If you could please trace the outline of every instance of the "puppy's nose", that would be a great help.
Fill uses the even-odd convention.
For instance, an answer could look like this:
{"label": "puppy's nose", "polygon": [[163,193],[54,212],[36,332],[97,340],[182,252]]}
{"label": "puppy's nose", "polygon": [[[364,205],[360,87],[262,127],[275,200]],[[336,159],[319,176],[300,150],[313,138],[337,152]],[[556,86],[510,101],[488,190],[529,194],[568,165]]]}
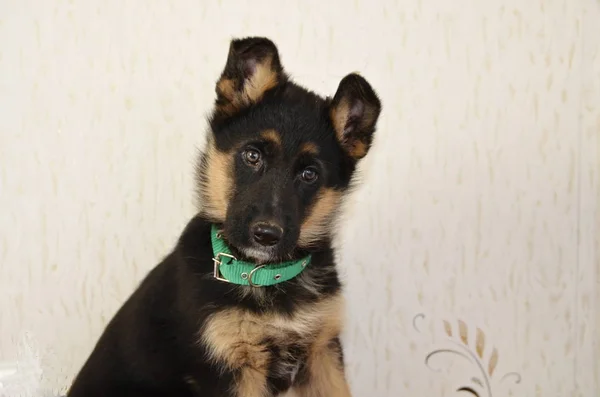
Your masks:
{"label": "puppy's nose", "polygon": [[264,246],[273,246],[277,244],[281,239],[283,232],[282,228],[277,225],[269,223],[264,222],[260,222],[254,224],[251,228],[251,233],[255,241],[260,244]]}

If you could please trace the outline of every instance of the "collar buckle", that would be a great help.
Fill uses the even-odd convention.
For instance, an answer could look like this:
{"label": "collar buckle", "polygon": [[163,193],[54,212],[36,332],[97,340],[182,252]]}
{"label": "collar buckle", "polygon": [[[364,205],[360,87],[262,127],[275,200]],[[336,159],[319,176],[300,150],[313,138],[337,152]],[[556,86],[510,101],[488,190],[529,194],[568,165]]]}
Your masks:
{"label": "collar buckle", "polygon": [[226,279],[227,278],[222,277],[220,270],[220,266],[224,263],[221,261],[221,257],[225,257],[230,259],[232,260],[236,260],[238,259],[234,256],[226,253],[220,252],[213,259],[214,265],[214,269],[213,274],[214,278],[220,281],[230,283],[232,282]]}

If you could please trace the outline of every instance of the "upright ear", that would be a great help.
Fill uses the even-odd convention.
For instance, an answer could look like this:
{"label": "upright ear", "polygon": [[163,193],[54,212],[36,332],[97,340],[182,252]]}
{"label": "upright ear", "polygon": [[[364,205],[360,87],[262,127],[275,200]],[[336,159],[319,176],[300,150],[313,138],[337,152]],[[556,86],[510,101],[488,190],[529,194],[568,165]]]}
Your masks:
{"label": "upright ear", "polygon": [[270,39],[259,37],[236,39],[231,41],[226,65],[216,86],[217,99],[216,104],[216,113],[222,117],[232,116],[241,110],[259,102],[267,91],[273,89],[284,81],[285,77],[280,61],[277,48]]}
{"label": "upright ear", "polygon": [[340,144],[349,156],[356,160],[363,158],[367,153],[371,145],[377,122],[381,109],[381,103],[376,93],[365,79],[357,74],[350,74],[343,78],[333,99],[330,106],[330,117]]}

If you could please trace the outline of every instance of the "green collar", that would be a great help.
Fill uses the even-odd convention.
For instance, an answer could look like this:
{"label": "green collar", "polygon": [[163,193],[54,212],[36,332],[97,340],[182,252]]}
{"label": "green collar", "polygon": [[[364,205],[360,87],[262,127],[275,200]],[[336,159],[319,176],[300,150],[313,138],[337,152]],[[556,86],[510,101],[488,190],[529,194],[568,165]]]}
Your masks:
{"label": "green collar", "polygon": [[300,260],[284,262],[283,263],[259,265],[252,263],[239,260],[233,256],[226,243],[221,237],[216,226],[212,224],[211,234],[211,238],[214,257],[214,277],[218,280],[235,284],[257,287],[271,286],[277,284],[290,280],[299,275],[310,263],[311,259],[310,255]]}

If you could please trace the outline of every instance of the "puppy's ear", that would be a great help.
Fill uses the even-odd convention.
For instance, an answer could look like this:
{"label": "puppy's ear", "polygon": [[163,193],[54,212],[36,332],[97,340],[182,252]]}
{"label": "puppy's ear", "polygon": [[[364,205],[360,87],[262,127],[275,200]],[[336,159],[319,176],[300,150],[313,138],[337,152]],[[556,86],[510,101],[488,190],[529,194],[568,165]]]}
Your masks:
{"label": "puppy's ear", "polygon": [[216,103],[216,114],[222,117],[228,117],[260,101],[266,92],[284,82],[285,76],[281,65],[277,48],[270,39],[259,37],[231,40],[227,61],[221,76],[216,85],[217,98]]}
{"label": "puppy's ear", "polygon": [[365,79],[357,74],[350,74],[343,78],[333,99],[330,106],[330,117],[339,142],[349,156],[356,160],[363,158],[367,153],[371,145],[377,122],[381,109],[381,103],[376,93]]}

